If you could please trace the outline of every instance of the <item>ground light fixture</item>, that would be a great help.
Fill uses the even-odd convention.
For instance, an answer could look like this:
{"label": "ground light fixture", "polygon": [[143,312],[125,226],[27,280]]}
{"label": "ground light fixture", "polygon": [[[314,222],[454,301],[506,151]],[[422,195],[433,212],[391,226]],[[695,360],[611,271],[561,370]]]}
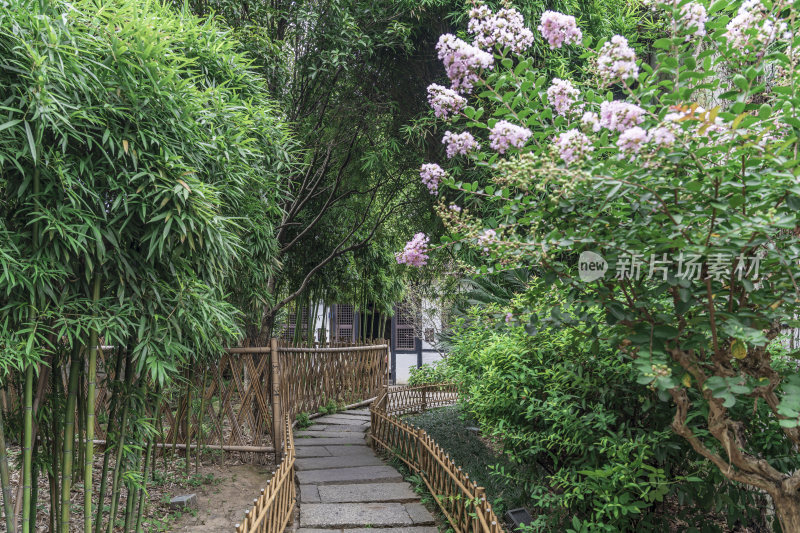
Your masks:
{"label": "ground light fixture", "polygon": [[524,525],[529,525],[532,523],[533,519],[529,512],[523,508],[516,508],[506,512],[506,519],[513,524],[512,532],[522,531],[519,526]]}

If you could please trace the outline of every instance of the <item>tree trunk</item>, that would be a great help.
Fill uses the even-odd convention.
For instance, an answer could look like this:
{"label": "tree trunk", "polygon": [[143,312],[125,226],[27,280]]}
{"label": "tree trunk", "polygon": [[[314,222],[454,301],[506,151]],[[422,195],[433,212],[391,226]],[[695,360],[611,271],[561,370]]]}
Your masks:
{"label": "tree trunk", "polygon": [[61,493],[61,533],[69,533],[70,511],[70,494],[72,481],[73,459],[73,449],[75,437],[75,411],[80,372],[81,352],[80,348],[77,344],[72,354],[72,359],[69,372],[67,404],[65,412],[64,427],[64,436]]}
{"label": "tree trunk", "polygon": [[777,515],[780,521],[783,533],[800,533],[800,493],[788,494],[782,491],[780,494],[772,496]]}
{"label": "tree trunk", "polygon": [[[93,516],[92,509],[93,481],[94,444],[95,424],[96,376],[98,345],[98,332],[93,328],[90,334],[89,345],[88,378],[86,400],[86,433],[84,467],[84,533],[92,533],[92,520]],[[100,275],[95,273],[92,294],[92,303],[97,305],[100,295]],[[99,506],[102,510],[102,494]]]}

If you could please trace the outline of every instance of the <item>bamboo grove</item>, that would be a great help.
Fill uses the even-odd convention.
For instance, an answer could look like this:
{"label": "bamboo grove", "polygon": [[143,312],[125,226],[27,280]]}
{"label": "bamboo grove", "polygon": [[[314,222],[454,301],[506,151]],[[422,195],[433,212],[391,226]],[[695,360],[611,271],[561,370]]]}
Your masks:
{"label": "bamboo grove", "polygon": [[[7,531],[27,533],[37,529],[37,507],[48,497],[50,531],[69,532],[72,514],[71,492],[82,491],[84,533],[140,530],[155,428],[160,391],[180,380],[181,374],[239,338],[243,319],[263,302],[263,295],[246,290],[272,272],[270,232],[276,217],[281,175],[291,170],[294,146],[289,132],[263,91],[263,83],[221,27],[154,2],[62,2],[14,1],[0,5],[0,373],[6,417],[0,417],[0,472]],[[111,394],[105,447],[95,449],[95,393],[101,377]],[[8,459],[9,442],[21,444],[21,458]],[[11,491],[10,475],[21,470],[19,490]],[[38,493],[39,481],[47,478],[50,497]],[[102,498],[111,493],[111,506],[105,509]]]}

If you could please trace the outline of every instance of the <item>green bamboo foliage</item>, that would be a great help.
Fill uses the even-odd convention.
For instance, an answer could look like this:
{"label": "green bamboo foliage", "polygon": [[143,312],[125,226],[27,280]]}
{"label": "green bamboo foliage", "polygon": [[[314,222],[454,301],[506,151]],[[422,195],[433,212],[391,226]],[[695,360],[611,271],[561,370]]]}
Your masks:
{"label": "green bamboo foliage", "polygon": [[[274,233],[282,191],[278,181],[295,159],[292,139],[264,91],[264,84],[237,50],[239,45],[218,26],[150,0],[51,2],[13,0],[0,6],[0,206],[0,367],[15,374],[23,384],[22,449],[22,490],[17,519],[24,532],[34,531],[36,493],[33,437],[38,430],[45,437],[38,453],[59,456],[51,481],[52,522],[61,533],[69,531],[71,494],[83,479],[84,531],[91,532],[104,494],[95,494],[91,481],[98,457],[94,450],[97,376],[102,364],[98,344],[117,346],[130,360],[132,377],[137,375],[146,390],[169,387],[179,371],[200,357],[219,356],[223,345],[236,341],[246,317],[263,304],[263,293],[229,280],[262,280],[273,271]],[[122,468],[138,462],[121,428],[115,449],[103,453],[117,453],[112,516],[126,513],[126,526],[142,527],[142,498],[118,507]],[[65,404],[46,386],[35,397],[36,381],[46,361],[70,361]],[[128,421],[148,416],[128,386],[113,390]],[[57,417],[57,423],[36,427],[36,410]],[[144,472],[153,465],[150,437]],[[0,480],[7,489],[3,468],[0,456]],[[7,529],[14,532],[13,511]],[[4,507],[12,500],[4,491]]]}

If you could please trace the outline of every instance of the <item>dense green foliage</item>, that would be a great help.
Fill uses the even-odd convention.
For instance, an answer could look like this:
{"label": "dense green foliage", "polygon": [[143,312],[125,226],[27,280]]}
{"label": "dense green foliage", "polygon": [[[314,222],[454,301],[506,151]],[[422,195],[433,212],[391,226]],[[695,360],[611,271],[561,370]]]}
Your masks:
{"label": "dense green foliage", "polygon": [[[453,333],[453,350],[446,361],[417,373],[413,378],[416,382],[455,381],[461,384],[464,411],[475,418],[482,432],[496,441],[506,458],[495,462],[488,494],[506,506],[525,505],[534,510],[536,531],[664,531],[674,526],[687,531],[721,531],[720,523],[766,527],[762,497],[740,485],[727,483],[719,471],[693,456],[688,445],[669,429],[673,411],[644,386],[630,386],[635,370],[632,360],[602,341],[597,346],[591,337],[576,336],[572,330],[544,330],[531,336],[518,326],[485,327],[498,308],[475,309],[459,321]],[[800,466],[789,450],[773,448],[782,441],[778,432],[766,428],[758,442],[764,453],[787,456],[786,469]],[[752,404],[742,408],[767,416],[767,407]]]}
{"label": "dense green foliage", "polygon": [[[89,420],[78,440],[78,456],[85,458],[85,470],[75,464],[76,480],[92,476],[97,342],[118,347],[105,360],[107,375],[124,371],[125,382],[114,388],[110,441],[116,445],[104,452],[124,459],[133,472],[122,477],[118,460],[111,487],[116,495],[123,480],[130,496],[141,483],[140,451],[124,443],[126,433],[142,443],[152,439],[148,420],[127,413],[143,414],[143,403],[152,403],[151,393],[177,378],[185,367],[213,354],[239,337],[243,320],[263,299],[263,282],[276,246],[273,228],[279,218],[280,178],[291,164],[293,145],[285,125],[264,91],[264,81],[250,70],[248,60],[237,52],[238,45],[219,26],[154,2],[68,3],[23,1],[0,5],[0,267],[0,341],[3,368],[18,371],[4,376],[4,387],[17,387],[23,399],[19,422],[9,426],[22,430],[24,488],[20,489],[23,533],[37,527],[36,480],[39,470],[50,478],[52,490],[64,486],[63,517],[57,508],[50,508],[50,528],[66,531],[70,515],[69,490],[73,468],[74,412],[79,372],[84,372],[89,387],[78,409]],[[91,485],[85,488],[85,528],[104,522],[103,505],[94,516]],[[61,370],[70,367],[70,379],[66,407],[60,393]],[[136,518],[134,508],[126,513],[126,529]],[[38,409],[34,417],[34,382]]]}

